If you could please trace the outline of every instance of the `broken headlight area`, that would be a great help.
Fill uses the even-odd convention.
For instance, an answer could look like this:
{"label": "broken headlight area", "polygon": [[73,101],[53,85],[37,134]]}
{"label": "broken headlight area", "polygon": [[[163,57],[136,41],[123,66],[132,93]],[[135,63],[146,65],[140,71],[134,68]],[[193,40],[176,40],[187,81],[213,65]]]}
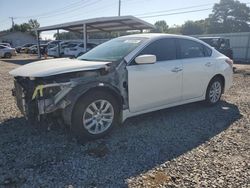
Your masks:
{"label": "broken headlight area", "polygon": [[16,77],[14,83],[13,95],[15,96],[17,105],[20,110],[24,116],[28,119],[38,119],[39,121],[41,115],[50,113],[58,111],[67,107],[71,103],[64,98],[70,91],[74,85],[74,82],[54,83],[38,82],[36,79],[32,80],[28,78]]}
{"label": "broken headlight area", "polygon": [[54,87],[50,87],[46,88],[46,86],[43,90],[43,98],[48,99],[53,97],[61,91],[61,87],[60,86],[56,86]]}
{"label": "broken headlight area", "polygon": [[39,115],[53,112],[59,109],[63,109],[64,108],[71,103],[65,99],[63,98],[71,91],[73,84],[74,83],[68,82],[66,83],[56,83],[44,85],[38,85],[35,89],[33,94],[32,99],[33,100],[37,102],[37,104]]}

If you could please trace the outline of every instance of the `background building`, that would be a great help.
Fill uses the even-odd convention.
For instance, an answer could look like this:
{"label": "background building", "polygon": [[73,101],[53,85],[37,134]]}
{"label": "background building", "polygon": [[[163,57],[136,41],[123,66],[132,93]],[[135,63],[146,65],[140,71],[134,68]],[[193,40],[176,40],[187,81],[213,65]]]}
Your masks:
{"label": "background building", "polygon": [[0,32],[0,42],[5,42],[10,43],[12,47],[20,46],[27,43],[34,43],[35,45],[36,41],[36,37],[28,33],[23,32],[19,32],[19,31],[17,32]]}

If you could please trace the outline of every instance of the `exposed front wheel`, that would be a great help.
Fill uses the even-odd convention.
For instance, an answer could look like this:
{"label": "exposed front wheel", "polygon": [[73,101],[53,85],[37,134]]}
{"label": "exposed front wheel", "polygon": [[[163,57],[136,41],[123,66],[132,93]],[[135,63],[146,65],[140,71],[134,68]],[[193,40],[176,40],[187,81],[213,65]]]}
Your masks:
{"label": "exposed front wheel", "polygon": [[207,104],[212,105],[213,105],[217,104],[220,100],[222,93],[223,89],[223,85],[221,79],[219,78],[215,78],[211,80],[207,89],[206,98],[206,100]]}
{"label": "exposed front wheel", "polygon": [[91,139],[95,139],[100,138],[108,134],[112,129],[118,122],[119,113],[119,109],[118,104],[115,98],[110,94],[106,92],[99,91],[95,91],[84,96],[79,100],[74,109],[72,116],[72,130],[76,137],[81,140]]}

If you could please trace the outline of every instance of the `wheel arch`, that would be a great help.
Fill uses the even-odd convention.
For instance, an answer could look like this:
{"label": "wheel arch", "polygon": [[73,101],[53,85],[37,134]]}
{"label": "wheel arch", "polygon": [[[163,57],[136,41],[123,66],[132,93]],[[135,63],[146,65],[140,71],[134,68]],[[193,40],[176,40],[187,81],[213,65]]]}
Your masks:
{"label": "wheel arch", "polygon": [[[225,77],[221,74],[220,73],[215,75],[210,79],[210,80],[207,86],[207,89],[208,89],[209,84],[216,78],[219,78],[222,82],[223,86],[222,84],[222,93],[224,93],[225,87]],[[206,93],[207,91],[206,89]]]}
{"label": "wheel arch", "polygon": [[106,92],[110,94],[116,99],[120,106],[121,105],[124,103],[124,100],[118,89],[112,86],[108,85],[103,85],[105,86],[98,86],[92,87],[87,90],[81,94],[78,98],[76,102],[78,102],[80,99],[81,98],[88,94],[92,92],[101,91],[102,91]]}
{"label": "wheel arch", "polygon": [[115,87],[111,85],[107,84],[102,85],[98,84],[94,85],[93,85],[84,89],[80,88],[75,88],[75,91],[77,91],[77,92],[73,92],[72,95],[67,97],[68,100],[72,99],[71,102],[71,104],[62,111],[62,116],[66,124],[71,125],[72,123],[72,116],[76,105],[81,99],[83,97],[89,94],[90,93],[97,91],[103,91],[108,93],[112,95],[117,101],[121,111],[122,111],[122,107],[124,103],[124,99],[119,90]]}

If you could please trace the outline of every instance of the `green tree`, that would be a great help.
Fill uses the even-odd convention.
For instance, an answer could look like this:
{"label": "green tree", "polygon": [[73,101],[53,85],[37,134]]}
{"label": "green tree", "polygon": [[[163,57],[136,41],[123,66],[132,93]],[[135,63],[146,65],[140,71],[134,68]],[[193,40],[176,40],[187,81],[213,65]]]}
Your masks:
{"label": "green tree", "polygon": [[18,31],[23,32],[27,32],[35,36],[35,31],[33,31],[33,29],[38,28],[40,25],[37,20],[33,19],[31,19],[27,22],[29,23],[15,24],[14,27],[6,31],[9,32]]}
{"label": "green tree", "polygon": [[31,29],[35,29],[40,27],[40,25],[36,19],[30,19],[28,22],[29,25]]}
{"label": "green tree", "polygon": [[181,33],[185,35],[189,35],[202,34],[204,33],[204,28],[203,21],[201,20],[199,21],[188,21],[183,24],[181,28]]}
{"label": "green tree", "polygon": [[156,29],[153,30],[153,32],[160,33],[167,33],[168,31],[168,26],[166,22],[167,21],[162,20],[161,21],[157,21],[154,25],[155,25]]}
{"label": "green tree", "polygon": [[250,30],[249,27],[248,23],[250,22],[250,8],[244,3],[242,3],[236,0],[221,0],[220,3],[215,4],[213,8],[213,12],[209,17],[208,29],[207,32],[210,33],[217,33],[236,32],[246,32]]}
{"label": "green tree", "polygon": [[181,28],[183,28],[179,25],[175,25],[173,26],[168,28],[168,33],[175,34],[181,34]]}

